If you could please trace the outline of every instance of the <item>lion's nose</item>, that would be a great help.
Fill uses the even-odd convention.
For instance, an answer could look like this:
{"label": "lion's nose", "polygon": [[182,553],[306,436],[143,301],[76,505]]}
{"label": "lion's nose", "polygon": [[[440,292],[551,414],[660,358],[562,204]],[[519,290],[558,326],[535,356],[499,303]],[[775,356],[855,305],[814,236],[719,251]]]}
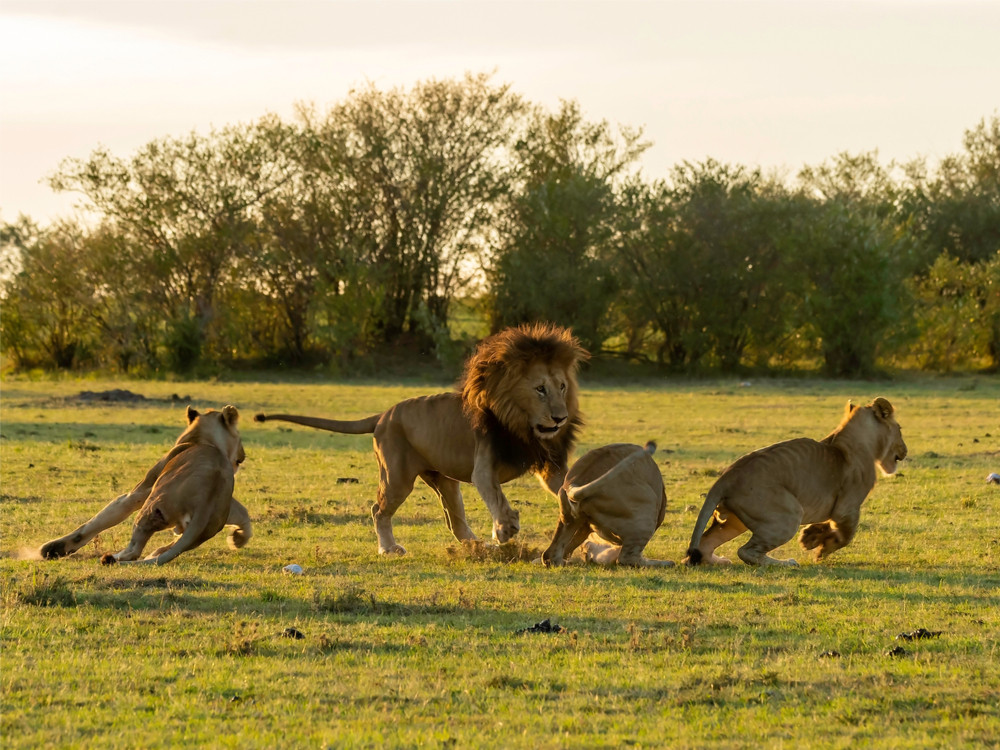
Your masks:
{"label": "lion's nose", "polygon": [[567,417],[563,416],[556,416],[554,415],[551,417],[556,427],[561,424],[565,421]]}

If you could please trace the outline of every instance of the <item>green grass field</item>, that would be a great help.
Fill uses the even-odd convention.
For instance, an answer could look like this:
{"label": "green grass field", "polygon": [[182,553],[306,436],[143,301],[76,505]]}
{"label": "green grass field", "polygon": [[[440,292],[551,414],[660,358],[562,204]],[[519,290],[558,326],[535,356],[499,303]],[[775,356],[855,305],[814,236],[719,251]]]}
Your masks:
{"label": "green grass field", "polygon": [[[774,554],[800,560],[799,569],[710,568],[653,570],[604,569],[578,561],[558,570],[514,560],[545,548],[557,518],[556,502],[529,476],[504,488],[521,515],[520,549],[464,549],[451,538],[433,494],[420,485],[396,515],[396,536],[410,553],[399,560],[379,558],[369,515],[378,476],[369,436],[341,436],[278,423],[253,424],[258,409],[355,418],[380,411],[404,397],[443,389],[428,385],[4,380],[0,405],[0,585],[2,589],[2,747],[348,747],[661,748],[746,747],[996,747],[1000,729],[1000,486],[985,483],[987,473],[1000,471],[1000,378],[983,376],[870,382],[778,381],[593,382],[584,373],[582,403],[587,422],[577,454],[607,442],[656,440],[668,497],[667,516],[646,554],[679,561],[713,475],[746,451],[793,436],[822,437],[837,424],[846,401],[885,396],[895,404],[910,454],[895,477],[880,479],[864,508],[856,541],[818,565],[793,543]],[[37,561],[29,553],[46,540],[66,533],[136,482],[177,438],[188,402],[199,408],[238,405],[247,457],[235,494],[253,514],[255,536],[244,550],[229,551],[221,535],[163,567],[101,567],[98,556],[124,547],[131,526],[113,528],[69,560]],[[156,400],[134,405],[84,404],[77,394],[122,387]],[[464,490],[471,526],[488,539],[490,519],[474,488]],[[565,628],[562,632],[517,632],[547,618]],[[940,633],[928,639],[896,639],[919,628]],[[305,568],[301,577],[281,572],[291,562]],[[740,539],[720,550],[732,558]]]}

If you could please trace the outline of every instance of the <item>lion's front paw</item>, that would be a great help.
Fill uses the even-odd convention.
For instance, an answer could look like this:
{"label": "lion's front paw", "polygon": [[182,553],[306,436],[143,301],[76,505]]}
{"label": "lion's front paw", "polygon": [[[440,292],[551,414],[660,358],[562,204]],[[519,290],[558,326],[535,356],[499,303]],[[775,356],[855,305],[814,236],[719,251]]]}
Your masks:
{"label": "lion's front paw", "polygon": [[823,545],[832,538],[836,538],[836,532],[828,521],[823,523],[815,523],[803,528],[800,534],[799,541],[803,549],[808,550],[814,549]]}
{"label": "lion's front paw", "polygon": [[43,559],[57,559],[66,556],[68,553],[66,546],[65,541],[60,539],[48,542],[40,547],[40,554]]}
{"label": "lion's front paw", "polygon": [[516,513],[504,521],[498,521],[494,523],[493,534],[493,538],[500,544],[505,543],[516,536],[519,532],[520,528],[519,523],[519,517]]}
{"label": "lion's front paw", "polygon": [[393,543],[390,547],[384,548],[380,546],[378,551],[380,555],[393,556],[402,556],[406,554],[406,551],[404,547],[397,543]]}

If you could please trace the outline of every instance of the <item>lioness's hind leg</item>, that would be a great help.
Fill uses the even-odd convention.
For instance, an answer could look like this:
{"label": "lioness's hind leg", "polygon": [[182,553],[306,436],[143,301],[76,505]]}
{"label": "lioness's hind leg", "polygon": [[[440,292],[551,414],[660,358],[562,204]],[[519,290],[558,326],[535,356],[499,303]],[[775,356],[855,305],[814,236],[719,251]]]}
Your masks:
{"label": "lioness's hind leg", "polygon": [[226,527],[235,527],[230,530],[227,536],[227,544],[232,549],[239,549],[246,545],[246,544],[252,536],[251,520],[247,509],[239,502],[234,497],[231,502],[228,518],[226,522]]}
{"label": "lioness's hind leg", "polygon": [[154,559],[168,550],[172,547],[175,542],[170,543],[172,544],[165,545],[158,548],[152,552],[146,555],[146,559]]}
{"label": "lioness's hind leg", "polygon": [[584,555],[587,562],[603,565],[612,565],[616,564],[620,561],[621,547],[591,536],[583,544]]}
{"label": "lioness's hind leg", "polygon": [[747,526],[733,514],[722,514],[716,513],[707,531],[703,537],[698,547],[703,556],[702,563],[728,565],[731,561],[727,558],[715,554],[715,549],[747,531]]}
{"label": "lioness's hind leg", "polygon": [[443,507],[448,528],[459,541],[474,540],[476,536],[468,525],[465,514],[464,505],[459,481],[444,476],[437,472],[424,472],[419,475],[438,495]]}
{"label": "lioness's hind leg", "polygon": [[144,508],[137,518],[133,528],[133,533],[129,545],[123,550],[114,554],[105,554],[101,559],[102,564],[112,564],[116,562],[127,562],[139,559],[148,541],[153,534],[166,529],[174,525],[167,522],[159,508],[148,509]]}
{"label": "lioness's hind leg", "polygon": [[103,555],[100,562],[105,565],[113,564],[116,562],[125,562],[134,561],[141,557],[143,550],[149,539],[155,531],[142,528],[137,525],[133,532],[129,545],[124,549],[117,553]]}
{"label": "lioness's hind leg", "polygon": [[618,564],[639,567],[669,567],[674,566],[674,562],[667,560],[657,560],[646,558],[643,554],[645,548],[648,543],[648,539],[640,542],[627,542],[622,545],[620,553],[618,557]]}
{"label": "lioness's hind leg", "polygon": [[798,566],[798,562],[793,559],[778,559],[771,557],[767,553],[788,541],[794,536],[794,528],[785,540],[777,541],[780,534],[764,536],[755,532],[747,543],[740,547],[737,553],[741,560],[750,565],[769,565]]}

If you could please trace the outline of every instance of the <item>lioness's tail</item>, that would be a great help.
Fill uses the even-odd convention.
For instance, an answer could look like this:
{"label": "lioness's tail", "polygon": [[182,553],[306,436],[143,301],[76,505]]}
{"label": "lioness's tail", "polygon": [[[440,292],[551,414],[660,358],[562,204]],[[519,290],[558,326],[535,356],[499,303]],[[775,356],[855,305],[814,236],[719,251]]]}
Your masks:
{"label": "lioness's tail", "polygon": [[687,557],[686,561],[688,565],[698,565],[702,560],[702,554],[699,546],[704,533],[720,501],[720,491],[716,483],[709,492],[698,516],[687,552]]}
{"label": "lioness's tail", "polygon": [[609,470],[599,477],[584,485],[578,486],[570,485],[566,491],[567,496],[571,502],[578,503],[600,492],[605,485],[613,481],[626,469],[637,460],[643,457],[652,455],[657,447],[655,442],[649,441],[642,450],[632,452]]}
{"label": "lioness's tail", "polygon": [[254,422],[277,421],[284,421],[324,430],[345,434],[362,434],[373,433],[382,414],[373,415],[364,419],[349,421],[336,420],[304,416],[277,414],[270,415],[259,413],[254,416]]}

